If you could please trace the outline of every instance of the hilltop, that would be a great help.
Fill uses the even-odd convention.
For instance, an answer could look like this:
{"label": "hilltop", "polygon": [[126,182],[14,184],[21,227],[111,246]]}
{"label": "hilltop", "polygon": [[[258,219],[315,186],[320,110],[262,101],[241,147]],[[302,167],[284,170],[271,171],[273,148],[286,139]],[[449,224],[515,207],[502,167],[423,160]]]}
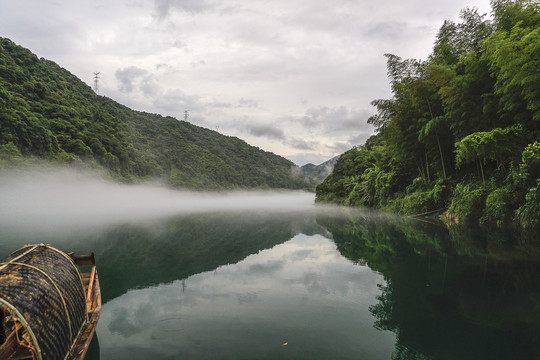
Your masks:
{"label": "hilltop", "polygon": [[195,189],[274,188],[303,188],[307,186],[302,179],[298,167],[285,158],[249,145],[241,139],[224,135],[174,118],[132,110],[106,97],[97,95],[90,87],[75,76],[52,61],[38,57],[30,51],[5,38],[0,38],[0,168],[27,164],[37,158],[62,164],[80,164],[88,167],[104,169],[120,180],[129,182],[150,179],[160,179],[171,185]]}
{"label": "hilltop", "polygon": [[303,165],[301,168],[305,175],[306,181],[315,186],[321,183],[328,175],[332,173],[335,164],[340,156],[336,156],[318,165],[310,163]]}

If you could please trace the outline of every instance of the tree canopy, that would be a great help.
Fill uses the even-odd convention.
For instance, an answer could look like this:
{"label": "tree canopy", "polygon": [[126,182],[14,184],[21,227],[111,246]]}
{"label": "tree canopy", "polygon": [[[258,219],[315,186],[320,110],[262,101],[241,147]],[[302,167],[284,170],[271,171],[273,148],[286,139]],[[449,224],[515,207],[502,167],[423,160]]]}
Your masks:
{"label": "tree canopy", "polygon": [[449,217],[465,223],[492,223],[500,225],[518,224],[523,230],[540,228],[539,175],[535,170],[526,172],[530,164],[540,161],[537,150],[540,139],[540,7],[537,1],[515,0],[493,0],[491,21],[474,9],[464,9],[460,15],[460,22],[445,21],[436,37],[431,55],[423,61],[386,54],[388,74],[393,96],[389,99],[377,99],[372,102],[377,112],[367,122],[375,126],[377,133],[364,145],[348,151],[340,157],[333,172],[317,189],[317,201],[333,201],[349,205],[372,206],[410,214],[433,212],[446,210]]}

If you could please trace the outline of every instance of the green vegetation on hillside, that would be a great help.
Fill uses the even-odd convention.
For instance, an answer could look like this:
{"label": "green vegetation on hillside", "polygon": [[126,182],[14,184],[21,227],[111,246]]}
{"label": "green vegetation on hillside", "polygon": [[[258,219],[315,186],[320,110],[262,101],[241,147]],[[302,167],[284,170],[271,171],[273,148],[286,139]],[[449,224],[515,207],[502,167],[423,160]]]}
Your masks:
{"label": "green vegetation on hillside", "polygon": [[134,111],[108,98],[95,94],[92,89],[73,75],[53,62],[36,56],[8,39],[0,38],[0,167],[24,165],[40,159],[66,164],[79,163],[96,168],[104,168],[114,176],[124,181],[159,178],[172,185],[198,189],[265,188],[302,188],[306,186],[301,177],[292,175],[299,172],[293,163],[281,157],[251,146],[238,138],[230,137],[169,117]]}
{"label": "green vegetation on hillside", "polygon": [[337,156],[333,158],[322,163],[318,165],[315,165],[311,163],[302,166],[301,168],[305,175],[306,181],[314,186],[314,187],[319,184],[331,173],[336,162],[338,158]]}
{"label": "green vegetation on hillside", "polygon": [[446,21],[439,30],[432,53],[426,61],[404,60],[394,55],[386,54],[388,73],[393,93],[392,99],[379,99],[372,102],[378,112],[367,121],[378,130],[366,143],[343,154],[336,164],[333,172],[317,189],[317,200],[360,206],[376,207],[408,214],[417,214],[447,210],[447,217],[466,224],[479,223],[503,226],[516,225],[525,230],[536,231],[540,228],[540,5],[536,1],[493,0],[493,21],[486,20],[474,8],[461,11],[461,23]]}

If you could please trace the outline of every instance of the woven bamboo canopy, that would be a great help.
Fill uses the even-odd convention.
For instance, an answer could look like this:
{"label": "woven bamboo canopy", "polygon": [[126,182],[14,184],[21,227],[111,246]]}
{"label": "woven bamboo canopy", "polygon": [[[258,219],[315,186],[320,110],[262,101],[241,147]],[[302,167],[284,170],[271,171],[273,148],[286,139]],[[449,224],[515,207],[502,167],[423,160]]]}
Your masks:
{"label": "woven bamboo canopy", "polygon": [[7,327],[16,334],[18,343],[30,351],[34,359],[57,360],[64,359],[69,353],[87,318],[87,314],[85,290],[80,272],[70,257],[64,253],[48,245],[28,245],[14,252],[0,263],[0,307],[9,313]]}

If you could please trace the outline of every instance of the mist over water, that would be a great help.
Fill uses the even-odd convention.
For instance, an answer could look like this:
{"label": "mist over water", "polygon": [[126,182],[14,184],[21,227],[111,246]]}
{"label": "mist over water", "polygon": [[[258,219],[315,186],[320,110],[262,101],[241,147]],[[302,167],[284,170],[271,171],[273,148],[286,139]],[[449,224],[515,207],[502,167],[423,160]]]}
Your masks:
{"label": "mist over water", "polygon": [[222,212],[262,212],[273,214],[308,211],[314,209],[314,194],[300,191],[241,191],[219,192],[197,192],[182,190],[176,190],[154,184],[142,184],[132,185],[114,183],[96,175],[68,169],[58,169],[53,171],[37,172],[4,171],[0,175],[0,236],[3,229],[17,228],[35,232],[52,230],[57,231],[61,228],[95,226],[139,221],[194,214]]}
{"label": "mist over water", "polygon": [[94,251],[99,270],[103,306],[92,354],[92,346],[87,360],[108,359],[254,359],[294,358],[299,359],[387,359],[391,358],[440,359],[538,359],[539,327],[537,319],[538,263],[522,255],[519,249],[493,246],[496,242],[469,232],[452,232],[427,222],[360,209],[314,205],[314,194],[296,191],[191,192],[170,189],[156,184],[128,185],[115,183],[99,176],[66,169],[44,172],[0,171],[0,259],[28,243],[48,243],[62,251],[85,255]]}

